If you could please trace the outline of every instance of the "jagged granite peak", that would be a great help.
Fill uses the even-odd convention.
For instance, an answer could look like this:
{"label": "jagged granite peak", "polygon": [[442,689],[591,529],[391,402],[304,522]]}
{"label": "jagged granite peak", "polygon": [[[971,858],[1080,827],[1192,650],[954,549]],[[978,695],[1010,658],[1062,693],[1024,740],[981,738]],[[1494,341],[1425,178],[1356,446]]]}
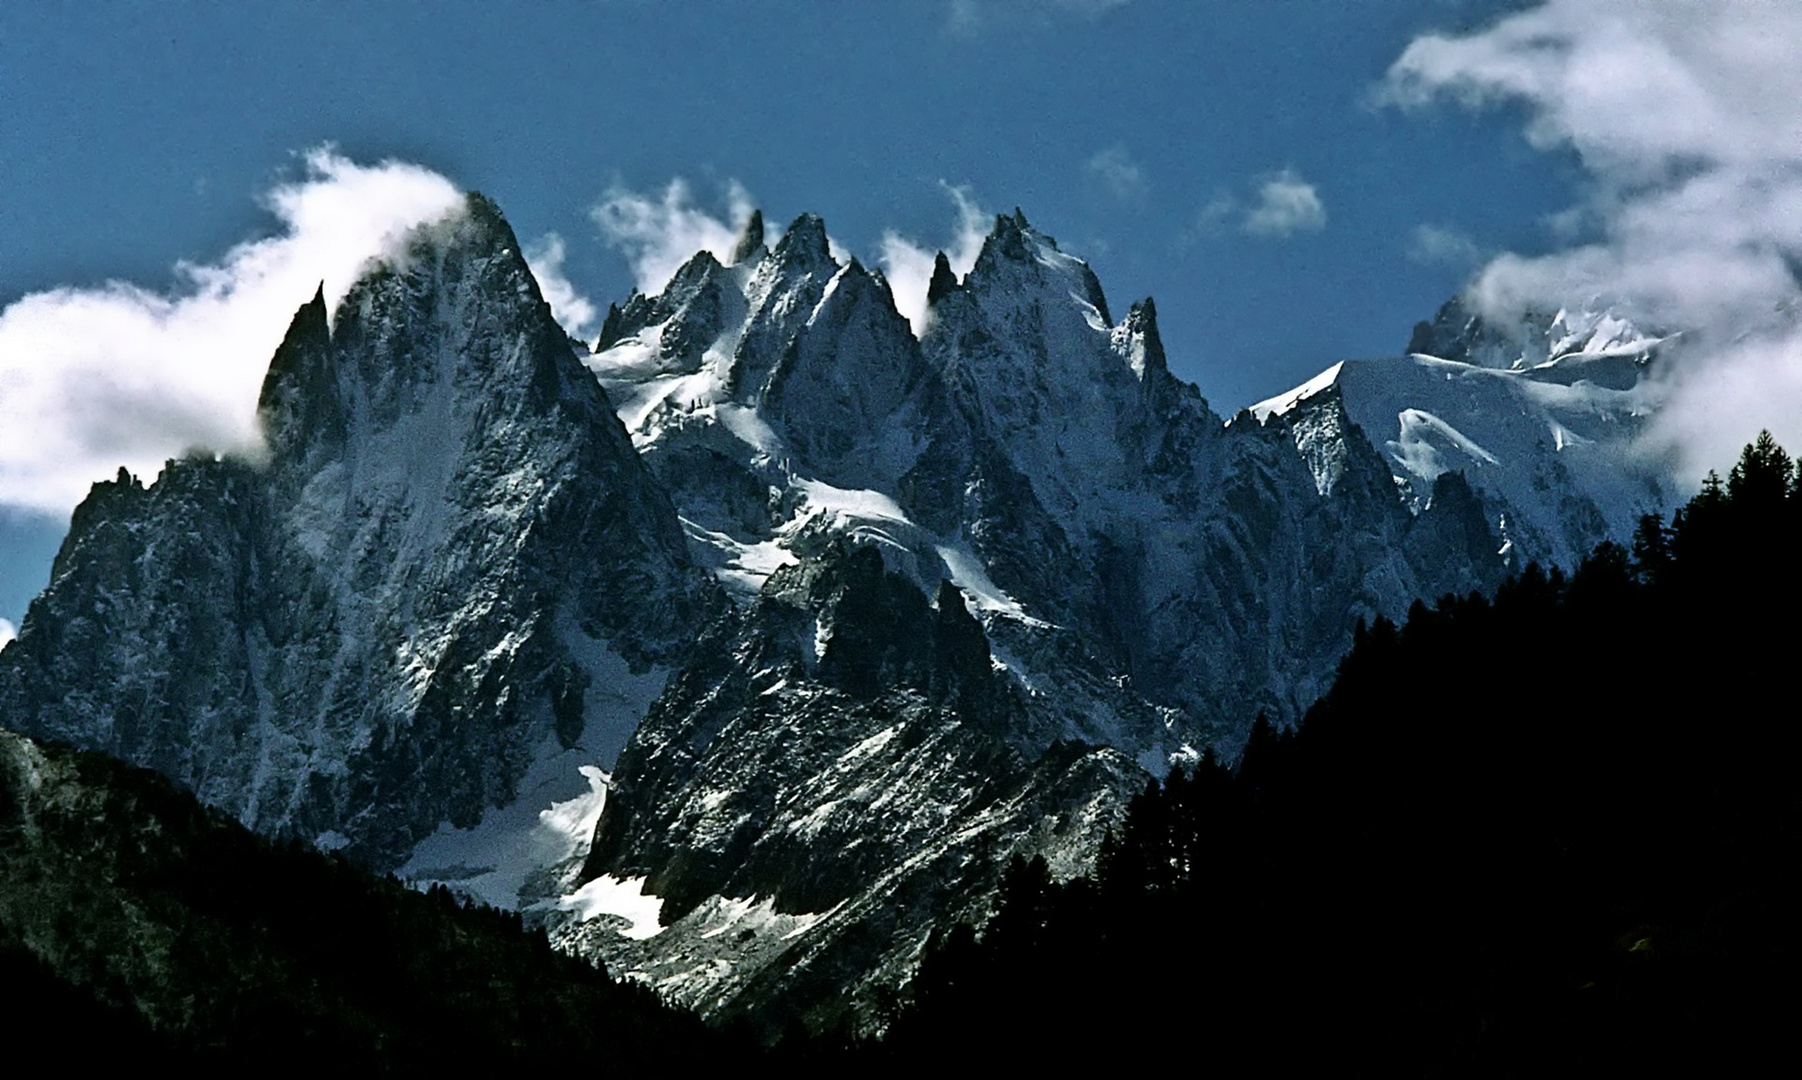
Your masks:
{"label": "jagged granite peak", "polygon": [[600,353],[610,348],[629,333],[628,326],[642,326],[644,319],[637,312],[648,304],[648,298],[643,297],[637,290],[633,289],[624,304],[610,302],[595,344],[590,353]]}
{"label": "jagged granite peak", "polygon": [[940,370],[958,407],[1009,455],[1052,513],[1080,530],[1109,514],[1105,494],[1142,489],[1145,460],[1173,438],[1206,457],[1205,445],[1217,436],[1219,424],[1193,389],[1170,377],[1166,368],[1146,360],[1163,352],[1152,315],[1140,310],[1119,326],[1110,321],[1099,283],[1085,262],[1060,251],[1051,239],[1019,223],[1023,216],[1001,218],[959,291],[940,302],[921,342],[930,363]]}
{"label": "jagged granite peak", "polygon": [[778,427],[798,461],[812,467],[823,480],[856,489],[878,482],[885,470],[890,482],[913,461],[909,448],[882,437],[892,432],[889,420],[917,395],[930,374],[906,319],[898,313],[888,282],[853,259],[828,285],[820,301],[773,368],[761,396],[768,419]]}
{"label": "jagged granite peak", "polygon": [[101,483],[76,513],[53,580],[0,664],[0,716],[17,729],[107,751],[162,771],[260,830],[297,833],[387,869],[440,825],[469,827],[521,796],[524,782],[587,789],[574,764],[612,759],[638,718],[628,696],[651,697],[715,604],[711,584],[690,565],[679,520],[636,455],[603,390],[580,364],[533,282],[511,230],[489,201],[473,195],[459,212],[422,228],[351,287],[328,328],[321,296],[300,309],[265,381],[261,412],[269,445],[267,462],[194,457],[171,462],[154,484]]}
{"label": "jagged granite peak", "polygon": [[1132,304],[1127,317],[1116,332],[1117,336],[1125,340],[1129,364],[1136,375],[1143,381],[1149,375],[1168,372],[1167,360],[1157,325],[1155,304],[1153,298],[1147,297],[1144,301]]}
{"label": "jagged granite peak", "polygon": [[773,250],[756,265],[747,279],[744,292],[749,315],[732,345],[733,361],[726,375],[726,387],[743,401],[755,401],[761,393],[773,367],[819,301],[827,285],[842,269],[832,256],[823,220],[813,214],[804,214],[797,217]]}
{"label": "jagged granite peak", "polygon": [[958,279],[951,267],[946,253],[941,250],[935,254],[934,266],[928,287],[927,299],[929,305],[936,305],[946,296],[959,288]]}
{"label": "jagged granite peak", "polygon": [[738,237],[729,262],[733,265],[759,260],[765,254],[764,221],[761,209],[753,209]]}
{"label": "jagged granite peak", "polygon": [[743,321],[746,307],[738,268],[726,269],[705,249],[683,264],[658,296],[648,298],[634,291],[623,306],[612,305],[593,354],[604,352],[634,337],[642,347],[635,352],[635,363],[649,373],[693,374],[703,366],[705,351],[715,343],[723,329],[736,327]]}
{"label": "jagged granite peak", "polygon": [[265,440],[274,452],[292,451],[291,442],[304,437],[309,430],[329,432],[329,437],[342,439],[347,420],[340,400],[334,389],[337,376],[333,369],[327,308],[322,283],[314,298],[297,311],[270,364],[259,393],[258,420]]}
{"label": "jagged granite peak", "polygon": [[803,265],[816,266],[833,261],[827,230],[822,218],[814,214],[804,213],[794,219],[772,253],[781,261],[791,267]]}
{"label": "jagged granite peak", "polygon": [[963,283],[970,288],[978,281],[989,287],[1015,287],[1022,272],[1040,271],[1032,280],[1043,282],[1048,275],[1053,280],[1070,279],[1075,294],[1094,308],[1104,325],[1113,323],[1100,282],[1084,261],[1062,253],[1054,238],[1031,227],[1018,207],[1012,216],[998,215],[994,227],[986,238],[974,266]]}

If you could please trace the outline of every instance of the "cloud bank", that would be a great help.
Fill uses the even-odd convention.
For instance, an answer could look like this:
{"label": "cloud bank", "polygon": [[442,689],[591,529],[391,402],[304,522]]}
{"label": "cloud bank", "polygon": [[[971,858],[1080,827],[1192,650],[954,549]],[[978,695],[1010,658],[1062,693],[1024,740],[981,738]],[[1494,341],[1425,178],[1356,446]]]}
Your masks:
{"label": "cloud bank", "polygon": [[[899,312],[907,318],[916,336],[923,334],[928,322],[927,295],[938,249],[930,249],[890,229],[884,233],[879,246],[878,262],[889,283]],[[960,278],[973,268],[993,219],[977,205],[968,187],[945,184],[944,188],[957,209],[951,239],[943,248],[952,269]]]}
{"label": "cloud bank", "polygon": [[659,194],[644,194],[616,184],[590,212],[606,243],[623,253],[631,267],[640,293],[657,296],[682,265],[702,249],[710,252],[723,263],[730,258],[738,236],[755,206],[747,190],[735,180],[729,182],[726,192],[726,215],[722,218],[697,205],[688,182],[680,177],[671,180]]}
{"label": "cloud bank", "polygon": [[8,619],[0,618],[0,649],[4,649],[5,646],[16,637],[16,627]]}
{"label": "cloud bank", "polygon": [[425,168],[391,161],[364,167],[324,147],[306,154],[302,178],[276,186],[261,200],[280,223],[276,235],[239,244],[214,263],[178,263],[179,286],[166,293],[115,280],[99,288],[62,288],[27,295],[0,311],[0,505],[67,515],[95,479],[109,476],[122,465],[148,478],[167,460],[191,448],[251,452],[260,448],[254,405],[266,367],[294,312],[322,283],[334,308],[366,262],[384,252],[407,230],[461,205],[461,194],[447,179]]}
{"label": "cloud bank", "polygon": [[1768,428],[1792,448],[1802,446],[1802,307],[1797,275],[1802,265],[1802,66],[1795,62],[1796,42],[1802,42],[1802,6],[1771,0],[1718,4],[1615,0],[1553,0],[1464,36],[1428,35],[1413,41],[1388,72],[1380,98],[1409,109],[1446,99],[1471,109],[1509,102],[1527,107],[1526,137],[1537,148],[1574,152],[1591,180],[1584,202],[1563,219],[1588,224],[1588,241],[1540,257],[1504,254],[1484,267],[1470,293],[1481,311],[1501,319],[1607,297],[1624,299],[1665,325],[1698,330],[1665,375],[1668,399],[1656,417],[1653,438],[1679,454],[1688,475],[1726,466],[1759,428]]}

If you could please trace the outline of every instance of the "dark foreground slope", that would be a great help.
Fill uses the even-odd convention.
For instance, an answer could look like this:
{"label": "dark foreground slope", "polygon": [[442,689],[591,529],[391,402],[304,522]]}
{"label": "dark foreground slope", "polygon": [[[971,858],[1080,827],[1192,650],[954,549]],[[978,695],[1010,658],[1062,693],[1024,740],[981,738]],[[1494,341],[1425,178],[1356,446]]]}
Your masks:
{"label": "dark foreground slope", "polygon": [[355,1072],[425,1072],[437,1067],[700,1065],[725,1056],[724,1042],[690,1016],[666,1009],[642,988],[618,984],[588,964],[553,952],[542,936],[522,933],[516,914],[463,907],[441,888],[424,895],[307,848],[264,840],[146,770],[0,733],[0,1042],[72,1055],[71,1061],[185,1059],[197,1064],[248,1066],[284,1074],[301,1066],[349,1067]]}
{"label": "dark foreground slope", "polygon": [[1785,626],[1802,600],[1802,490],[1786,456],[1764,435],[1723,484],[1713,483],[1668,526],[1648,518],[1632,553],[1604,545],[1570,580],[1529,569],[1493,599],[1452,599],[1361,633],[1333,688],[1291,736],[1261,725],[1236,772],[1209,761],[1136,799],[1124,835],[1105,852],[1097,878],[1052,886],[1040,866],[1019,864],[1009,879],[1001,912],[978,941],[966,929],[943,940],[913,986],[914,1006],[895,1023],[885,1053],[909,1059],[953,1043],[981,1056],[1121,1059],[1179,1041],[1193,1059],[1241,1070],[1316,1064],[1415,1075],[1510,1074],[1643,1064],[1713,1070],[1766,1059],[1793,1019],[1796,824],[1794,643]]}

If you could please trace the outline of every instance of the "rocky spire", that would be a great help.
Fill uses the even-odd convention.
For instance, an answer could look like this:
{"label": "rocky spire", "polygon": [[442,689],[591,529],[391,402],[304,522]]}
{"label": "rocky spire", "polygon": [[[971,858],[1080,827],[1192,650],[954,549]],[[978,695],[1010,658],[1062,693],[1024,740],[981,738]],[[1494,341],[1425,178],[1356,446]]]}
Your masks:
{"label": "rocky spire", "polygon": [[258,404],[259,421],[272,448],[298,436],[301,429],[339,426],[342,420],[338,414],[325,298],[322,281],[312,299],[297,310],[272,360],[261,387]]}
{"label": "rocky spire", "polygon": [[823,219],[814,214],[802,214],[792,222],[776,249],[776,253],[796,262],[804,261],[817,263],[832,262],[828,238]]}
{"label": "rocky spire", "polygon": [[1001,255],[1010,259],[1023,261],[1030,257],[1025,232],[1029,227],[1022,212],[1017,207],[1013,216],[997,215],[985,248],[991,246]]}
{"label": "rocky spire", "polygon": [[941,250],[936,255],[932,275],[929,283],[927,300],[929,305],[937,304],[942,298],[959,288],[957,277],[951,268],[946,254]]}
{"label": "rocky spire", "polygon": [[1136,355],[1131,358],[1135,372],[1143,380],[1150,372],[1164,372],[1168,371],[1166,356],[1157,324],[1155,304],[1150,296],[1143,301],[1132,305],[1125,321],[1124,327],[1129,337],[1137,337]]}
{"label": "rocky spire", "polygon": [[758,255],[764,249],[764,223],[761,209],[754,209],[740,234],[731,256],[730,263],[735,265]]}

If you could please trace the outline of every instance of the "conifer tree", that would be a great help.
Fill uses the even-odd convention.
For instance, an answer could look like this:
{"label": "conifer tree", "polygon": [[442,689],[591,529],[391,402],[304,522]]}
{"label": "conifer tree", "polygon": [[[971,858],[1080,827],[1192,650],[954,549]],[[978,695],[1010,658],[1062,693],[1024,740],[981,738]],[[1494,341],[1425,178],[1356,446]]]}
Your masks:
{"label": "conifer tree", "polygon": [[1726,486],[1727,494],[1744,508],[1763,509],[1781,504],[1789,490],[1792,478],[1792,463],[1787,453],[1780,447],[1768,429],[1760,432],[1755,441],[1745,447],[1739,460],[1730,471]]}

